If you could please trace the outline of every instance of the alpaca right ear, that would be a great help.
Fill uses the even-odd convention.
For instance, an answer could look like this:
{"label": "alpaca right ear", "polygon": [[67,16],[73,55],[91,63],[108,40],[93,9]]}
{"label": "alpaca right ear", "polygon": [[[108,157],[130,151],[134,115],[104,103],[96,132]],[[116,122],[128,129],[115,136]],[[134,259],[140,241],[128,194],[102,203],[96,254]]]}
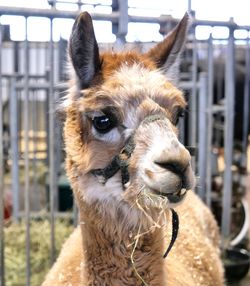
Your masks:
{"label": "alpaca right ear", "polygon": [[162,68],[170,78],[175,79],[175,75],[178,74],[177,71],[179,65],[180,57],[185,44],[186,36],[189,26],[189,16],[187,12],[182,19],[177,25],[166,37],[163,41],[159,43],[149,51],[146,55],[153,60],[156,64],[158,68]]}
{"label": "alpaca right ear", "polygon": [[79,86],[81,89],[88,88],[93,80],[95,76],[100,70],[101,66],[99,54],[99,50],[97,42],[95,37],[92,19],[88,12],[82,12],[77,18],[73,26],[72,31],[69,42],[69,55],[79,82]]}

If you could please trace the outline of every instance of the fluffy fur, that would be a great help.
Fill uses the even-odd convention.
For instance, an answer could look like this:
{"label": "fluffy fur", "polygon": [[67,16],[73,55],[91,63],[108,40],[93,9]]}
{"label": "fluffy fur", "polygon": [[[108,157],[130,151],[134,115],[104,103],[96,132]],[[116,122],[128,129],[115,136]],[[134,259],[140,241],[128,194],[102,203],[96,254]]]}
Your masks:
{"label": "fluffy fur", "polygon": [[[218,244],[219,240],[217,226],[210,212],[191,190],[182,205],[178,206],[176,209],[180,217],[180,231],[177,240],[168,257],[164,260],[162,257],[169,243],[169,239],[171,235],[171,223],[160,229],[156,229],[153,235],[146,235],[141,238],[135,254],[136,268],[150,286],[159,286],[163,285],[178,286],[218,286],[223,285],[223,271],[219,257],[219,253]],[[140,279],[135,275],[131,262],[131,255],[133,247],[134,237],[136,231],[132,234],[128,232],[124,232],[118,236],[114,224],[118,224],[116,222],[98,218],[98,226],[105,225],[105,230],[98,232],[91,227],[93,220],[96,224],[97,219],[96,215],[92,213],[93,217],[82,226],[83,236],[79,226],[65,244],[56,263],[48,275],[46,281],[42,286],[108,285],[116,286],[125,285],[144,285]],[[91,276],[86,274],[85,270],[93,272]],[[85,246],[84,251],[82,245],[82,235]]]}
{"label": "fluffy fur", "polygon": [[[84,89],[73,88],[63,106],[66,116],[64,132],[67,171],[79,210],[79,226],[65,244],[57,261],[47,276],[42,286],[88,286],[92,285],[107,286],[135,286],[140,285],[163,286],[220,286],[224,285],[223,276],[223,268],[220,260],[218,228],[211,212],[192,191],[188,191],[183,203],[178,206],[172,205],[168,195],[191,188],[194,183],[190,162],[190,155],[178,139],[177,121],[179,112],[187,105],[182,93],[168,80],[165,72],[170,70],[183,46],[188,20],[187,14],[165,40],[146,54],[140,55],[134,52],[129,52],[120,54],[110,53],[99,55],[98,48],[94,37],[91,19],[86,12],[78,17],[74,26],[70,43],[70,55],[76,74],[76,86]],[[129,181],[124,187],[121,182],[121,173],[117,173],[104,184],[98,181],[91,171],[108,165],[112,158],[119,153],[128,138],[133,132],[135,148],[129,160]],[[175,207],[180,219],[180,230],[177,240],[168,257],[162,259],[171,238],[171,217],[169,206]],[[93,123],[94,118],[111,113],[117,123],[107,132],[98,132]],[[161,119],[149,123],[144,119],[151,115],[160,115]]]}

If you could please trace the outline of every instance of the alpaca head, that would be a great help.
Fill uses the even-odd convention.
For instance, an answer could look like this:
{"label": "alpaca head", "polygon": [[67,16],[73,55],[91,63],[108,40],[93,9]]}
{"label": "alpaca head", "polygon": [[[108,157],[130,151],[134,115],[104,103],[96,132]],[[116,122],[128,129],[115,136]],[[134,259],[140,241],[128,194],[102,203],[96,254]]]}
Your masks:
{"label": "alpaca head", "polygon": [[[66,120],[64,130],[67,159],[67,170],[79,207],[83,204],[95,207],[111,213],[118,209],[129,210],[138,208],[135,202],[140,198],[140,203],[152,208],[157,209],[158,198],[163,198],[166,204],[179,202],[184,198],[186,191],[193,186],[193,176],[190,164],[190,155],[186,148],[179,142],[178,137],[177,123],[186,105],[182,92],[173,85],[169,79],[176,69],[185,39],[188,23],[188,14],[184,17],[171,33],[160,43],[143,55],[135,52],[109,53],[100,54],[95,37],[91,18],[88,13],[83,13],[78,16],[74,24],[69,44],[69,56],[72,64],[74,75],[72,82],[72,89],[64,104],[66,111]],[[116,162],[118,169],[112,170],[114,161],[118,158],[122,160],[123,166]],[[105,179],[101,174],[104,169],[112,174]],[[130,144],[130,151],[120,152]]]}

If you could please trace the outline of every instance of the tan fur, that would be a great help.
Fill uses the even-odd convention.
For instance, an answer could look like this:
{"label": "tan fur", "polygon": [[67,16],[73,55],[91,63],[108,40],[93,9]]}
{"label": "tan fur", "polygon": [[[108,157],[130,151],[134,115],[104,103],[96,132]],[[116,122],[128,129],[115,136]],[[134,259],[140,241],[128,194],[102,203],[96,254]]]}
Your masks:
{"label": "tan fur", "polygon": [[[144,244],[142,253],[138,252],[138,256],[141,256],[141,268],[153,277],[151,281],[147,281],[148,285],[157,286],[165,285],[176,286],[194,286],[198,285],[205,286],[218,286],[223,285],[223,270],[219,258],[218,242],[219,244],[218,230],[215,221],[210,212],[193,193],[189,192],[187,197],[182,205],[177,208],[180,219],[180,233],[176,242],[168,257],[164,260],[162,256],[168,245],[171,234],[171,226],[169,225],[159,234],[155,234],[155,241],[152,242],[154,247]],[[86,250],[90,256],[97,252],[97,257],[100,261],[97,266],[98,274],[101,274],[101,267],[110,269],[102,274],[112,277],[114,283],[101,285],[142,285],[141,281],[133,276],[131,266],[124,262],[124,258],[130,259],[132,248],[122,249],[121,238],[117,237],[118,249],[113,246],[116,242],[115,233],[112,237],[111,242],[103,241],[103,237],[98,237],[95,232],[95,236],[86,237],[87,232],[83,226],[83,237],[89,240],[89,244]],[[61,254],[48,276],[46,281],[42,286],[95,285],[100,285],[90,282],[88,277],[80,274],[79,267],[83,271],[84,265],[80,263],[86,259],[82,249],[80,229],[78,227],[65,244]],[[113,229],[113,225],[105,221],[105,226],[111,233]],[[127,232],[124,237],[128,245],[130,241]],[[120,276],[122,279],[122,284],[116,280]],[[113,262],[112,259],[115,253],[117,256]],[[62,277],[68,277],[68,279],[63,280]],[[111,265],[108,268],[107,262]],[[140,271],[139,265],[137,270]],[[94,216],[93,220],[97,220]]]}
{"label": "tan fur", "polygon": [[[130,52],[121,54],[107,53],[100,56],[102,64],[101,69],[88,88],[70,93],[64,106],[66,114],[64,129],[67,174],[70,180],[78,206],[80,225],[66,242],[57,261],[47,276],[42,286],[138,286],[142,285],[159,286],[220,286],[224,285],[222,264],[220,260],[218,227],[210,211],[193,192],[189,191],[181,205],[175,207],[180,219],[180,230],[175,244],[167,258],[162,258],[170,242],[172,232],[171,225],[171,217],[168,200],[159,193],[171,193],[177,191],[182,183],[181,177],[185,178],[187,189],[193,185],[193,177],[190,165],[190,155],[178,139],[178,131],[174,123],[178,109],[185,108],[186,104],[182,92],[168,81],[163,71],[158,69],[154,59],[157,55],[157,48],[145,55]],[[100,183],[90,170],[106,167],[113,157],[119,153],[132,132],[135,132],[134,138],[135,148],[129,160],[129,181],[124,187],[121,182],[121,173],[117,173],[104,184]],[[118,125],[106,134],[100,134],[94,129],[92,119],[101,115],[106,108],[110,108],[118,121]],[[177,162],[182,174],[177,174],[157,163]],[[147,116],[160,114],[164,119],[147,123],[143,121]],[[164,44],[171,51],[171,42],[166,41],[160,45],[160,51],[164,50]],[[175,40],[178,29],[170,37],[171,41]],[[89,18],[84,13],[82,18],[86,17],[89,26]]]}

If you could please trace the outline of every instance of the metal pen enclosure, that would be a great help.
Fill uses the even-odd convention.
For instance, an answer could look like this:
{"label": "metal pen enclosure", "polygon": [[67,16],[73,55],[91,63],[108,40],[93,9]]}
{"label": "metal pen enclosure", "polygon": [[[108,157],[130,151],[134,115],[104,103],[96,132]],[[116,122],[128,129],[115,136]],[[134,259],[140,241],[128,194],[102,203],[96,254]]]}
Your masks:
{"label": "metal pen enclosure", "polygon": [[[2,286],[6,285],[5,276],[4,199],[4,191],[11,190],[13,203],[13,220],[18,221],[24,219],[26,227],[25,233],[26,249],[26,286],[31,285],[30,236],[30,221],[43,207],[50,215],[50,243],[51,247],[50,256],[51,264],[55,259],[55,218],[59,215],[58,180],[60,175],[63,153],[62,149],[60,124],[55,116],[55,104],[67,90],[66,76],[62,71],[65,58],[67,43],[61,39],[58,43],[53,41],[53,18],[67,18],[74,19],[79,11],[62,11],[56,9],[56,1],[50,1],[51,9],[32,9],[24,8],[0,7],[0,15],[20,15],[25,17],[25,23],[26,36],[24,42],[14,42],[4,38],[4,25],[0,26],[0,182],[0,281]],[[193,161],[194,168],[199,177],[197,192],[204,201],[211,207],[212,193],[212,174],[213,170],[211,153],[215,137],[214,120],[219,117],[222,125],[225,138],[223,143],[225,156],[224,180],[222,198],[222,221],[221,230],[225,239],[230,235],[232,192],[232,175],[234,131],[235,75],[235,44],[234,31],[238,29],[249,31],[250,26],[238,26],[231,20],[227,22],[213,21],[201,21],[194,18],[192,24],[188,41],[185,60],[189,62],[188,70],[181,73],[180,87],[187,92],[189,105],[188,125],[181,121],[182,138],[186,145],[198,147],[198,154]],[[113,1],[111,14],[92,13],[93,20],[107,20],[112,22],[113,29],[120,44],[125,42],[129,22],[150,23],[159,23],[162,32],[167,33],[169,28],[178,21],[170,16],[153,17],[147,16],[132,16],[128,14],[128,1]],[[216,47],[214,43],[219,41],[211,37],[205,41],[198,41],[195,36],[195,28],[202,25],[229,27],[229,37],[223,40],[222,49],[227,54],[224,58],[225,70],[225,89],[223,95],[224,101],[222,105],[214,104],[214,86],[215,74],[214,56]],[[27,36],[27,19],[30,15],[49,18],[50,22],[50,42],[29,42]],[[250,50],[249,37],[244,40],[243,50],[245,54],[244,102],[243,125],[244,134],[243,143],[243,153],[246,154],[248,133],[249,111]],[[142,49],[146,49],[151,44],[136,44]],[[75,210],[71,216],[76,223],[77,217]],[[205,63],[205,69],[200,63],[201,54]],[[84,3],[78,0],[79,10]],[[39,181],[43,177],[42,188]],[[50,191],[46,193],[45,186]],[[39,169],[43,170],[41,175]]]}

